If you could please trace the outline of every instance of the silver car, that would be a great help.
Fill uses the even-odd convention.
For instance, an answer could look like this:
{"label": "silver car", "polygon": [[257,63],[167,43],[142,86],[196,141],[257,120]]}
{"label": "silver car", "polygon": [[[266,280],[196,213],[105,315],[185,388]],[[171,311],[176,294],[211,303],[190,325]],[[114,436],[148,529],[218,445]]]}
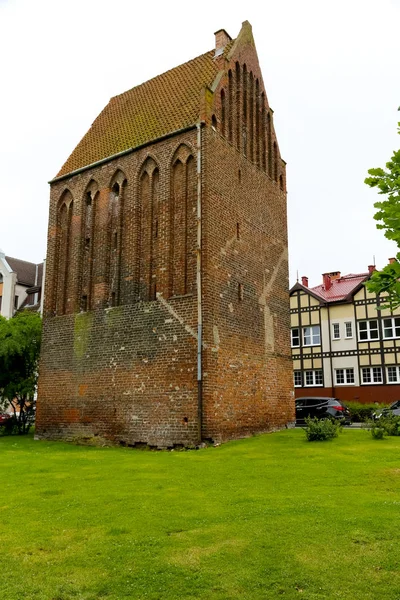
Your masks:
{"label": "silver car", "polygon": [[378,412],[374,412],[372,416],[374,420],[378,420],[379,419],[383,416],[384,417],[392,415],[393,416],[400,416],[400,400],[398,400],[394,402],[389,406],[382,409],[382,410]]}

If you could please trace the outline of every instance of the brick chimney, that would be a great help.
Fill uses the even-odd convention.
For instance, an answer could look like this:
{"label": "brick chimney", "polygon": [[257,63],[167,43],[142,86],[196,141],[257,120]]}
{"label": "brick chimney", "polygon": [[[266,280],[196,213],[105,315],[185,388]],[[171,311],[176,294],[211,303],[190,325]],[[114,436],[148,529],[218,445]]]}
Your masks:
{"label": "brick chimney", "polygon": [[329,274],[331,281],[333,281],[339,279],[340,279],[341,273],[342,272],[336,271],[334,272],[330,272]]}
{"label": "brick chimney", "polygon": [[331,274],[329,273],[324,273],[323,275],[322,273],[323,281],[323,285],[326,291],[328,291],[332,286]]}
{"label": "brick chimney", "polygon": [[306,276],[302,276],[301,281],[302,279],[302,284],[303,286],[308,288],[308,277]]}
{"label": "brick chimney", "polygon": [[225,47],[232,39],[229,35],[224,29],[219,29],[221,30],[216,31],[214,35],[215,35],[215,56],[218,56],[222,54]]}
{"label": "brick chimney", "polygon": [[369,265],[368,267],[368,271],[370,275],[375,271],[376,271],[376,266],[374,265]]}
{"label": "brick chimney", "polygon": [[389,264],[394,264],[392,263],[396,262],[396,258],[389,258],[388,261],[389,259]]}

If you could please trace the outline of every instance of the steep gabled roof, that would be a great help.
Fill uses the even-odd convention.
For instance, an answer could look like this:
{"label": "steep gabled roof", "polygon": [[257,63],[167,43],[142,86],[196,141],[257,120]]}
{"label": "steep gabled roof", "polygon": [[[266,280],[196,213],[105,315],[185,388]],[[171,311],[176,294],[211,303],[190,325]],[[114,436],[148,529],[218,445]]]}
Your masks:
{"label": "steep gabled roof", "polygon": [[344,275],[336,279],[332,279],[330,288],[327,290],[323,284],[310,288],[306,287],[298,282],[290,289],[290,294],[298,290],[301,290],[311,295],[325,304],[330,303],[347,301],[351,301],[352,296],[360,289],[362,283],[369,279],[371,273],[365,273]]}
{"label": "steep gabled roof", "polygon": [[328,303],[342,301],[349,299],[359,288],[361,284],[369,278],[369,273],[363,273],[359,274],[349,274],[333,280],[331,282],[331,286],[327,291],[324,285],[320,285],[312,288],[312,291]]}
{"label": "steep gabled roof", "polygon": [[218,72],[218,66],[213,59],[215,51],[210,51],[146,82],[120,95],[113,97],[94,122],[61,169],[57,176],[61,176],[126,150],[137,147],[145,143],[194,124],[199,120],[201,91],[206,85],[210,87]]}
{"label": "steep gabled roof", "polygon": [[[6,255],[6,259],[9,265],[16,274],[17,272],[17,283],[24,285],[31,286],[35,285],[36,272],[37,264],[7,256]],[[43,264],[39,265],[40,273],[38,271],[38,281],[42,281],[39,278],[39,274],[42,273],[42,265]]]}

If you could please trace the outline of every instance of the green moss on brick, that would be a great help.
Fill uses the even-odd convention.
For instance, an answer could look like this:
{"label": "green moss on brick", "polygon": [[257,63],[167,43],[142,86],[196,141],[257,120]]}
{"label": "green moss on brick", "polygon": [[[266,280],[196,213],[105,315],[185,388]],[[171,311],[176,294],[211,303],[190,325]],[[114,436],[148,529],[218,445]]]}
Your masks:
{"label": "green moss on brick", "polygon": [[79,313],[75,315],[74,328],[74,353],[77,358],[81,358],[85,354],[93,324],[93,312],[87,312],[85,313]]}

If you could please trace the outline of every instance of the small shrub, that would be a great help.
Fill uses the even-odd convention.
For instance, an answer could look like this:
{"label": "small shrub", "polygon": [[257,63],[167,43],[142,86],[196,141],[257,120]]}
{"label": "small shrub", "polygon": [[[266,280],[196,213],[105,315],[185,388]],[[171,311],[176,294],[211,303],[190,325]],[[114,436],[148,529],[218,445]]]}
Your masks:
{"label": "small shrub", "polygon": [[17,422],[15,416],[12,416],[11,418],[6,421],[5,422],[0,428],[0,435],[10,435],[14,434],[18,432],[18,427]]}
{"label": "small shrub", "polygon": [[385,429],[384,428],[379,426],[380,425],[373,424],[373,425],[370,429],[371,434],[374,439],[383,439],[386,433]]}
{"label": "small shrub", "polygon": [[400,436],[400,416],[396,416],[391,414],[383,415],[377,420],[371,419],[365,422],[365,427],[371,434],[374,439],[382,439],[386,436]]}
{"label": "small shrub", "polygon": [[400,436],[400,417],[390,414],[383,416],[379,419],[379,427],[383,428],[388,436]]}
{"label": "small shrub", "polygon": [[340,429],[340,424],[330,419],[321,419],[308,417],[306,420],[306,426],[304,429],[306,435],[307,441],[322,441],[334,438],[338,436]]}

